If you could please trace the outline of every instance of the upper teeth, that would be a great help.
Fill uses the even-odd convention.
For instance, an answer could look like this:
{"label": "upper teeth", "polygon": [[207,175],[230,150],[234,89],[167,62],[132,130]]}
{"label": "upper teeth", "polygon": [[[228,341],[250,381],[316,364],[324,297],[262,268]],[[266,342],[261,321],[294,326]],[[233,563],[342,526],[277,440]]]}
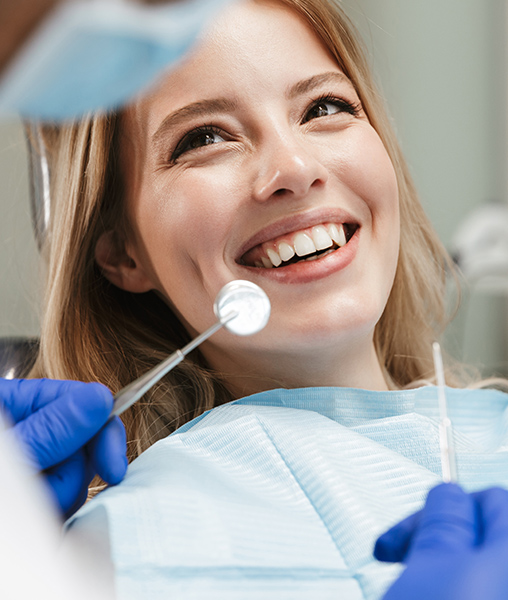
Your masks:
{"label": "upper teeth", "polygon": [[346,244],[346,237],[345,232],[344,225],[339,226],[338,228],[335,224],[331,224],[329,228],[329,232],[334,242],[336,242],[339,247],[341,247]]}
{"label": "upper teeth", "polygon": [[272,247],[266,248],[267,258],[263,256],[260,261],[256,261],[255,266],[268,268],[277,267],[284,262],[291,260],[295,254],[300,257],[306,256],[325,249],[330,248],[336,243],[340,248],[345,245],[347,241],[343,224],[338,225],[332,224],[327,225],[320,225],[313,227],[310,232],[298,232],[294,237],[292,245],[285,240]]}
{"label": "upper teeth", "polygon": [[291,259],[295,255],[295,251],[294,247],[285,242],[281,242],[278,247],[278,253],[282,261],[287,261]]}

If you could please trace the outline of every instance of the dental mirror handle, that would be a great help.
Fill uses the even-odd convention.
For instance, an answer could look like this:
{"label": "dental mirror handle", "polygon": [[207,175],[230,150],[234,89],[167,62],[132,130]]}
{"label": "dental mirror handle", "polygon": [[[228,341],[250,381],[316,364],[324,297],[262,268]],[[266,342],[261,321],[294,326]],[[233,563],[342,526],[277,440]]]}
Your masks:
{"label": "dental mirror handle", "polygon": [[165,375],[169,372],[183,360],[185,356],[225,325],[229,321],[238,315],[236,312],[231,312],[225,317],[221,319],[181,349],[177,350],[166,359],[146,373],[120,390],[114,397],[114,403],[111,417],[118,416],[128,409]]}
{"label": "dental mirror handle", "polygon": [[440,346],[438,342],[433,342],[433,354],[439,403],[440,419],[439,429],[440,433],[440,445],[442,473],[444,483],[457,482],[457,471],[452,424],[447,412],[447,403],[445,389],[445,382],[444,369],[441,350]]}

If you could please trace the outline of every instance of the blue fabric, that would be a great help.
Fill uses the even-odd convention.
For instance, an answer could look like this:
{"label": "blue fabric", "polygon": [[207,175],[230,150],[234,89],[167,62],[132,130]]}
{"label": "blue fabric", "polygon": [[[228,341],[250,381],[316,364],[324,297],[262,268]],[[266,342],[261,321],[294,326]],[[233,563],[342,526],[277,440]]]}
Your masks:
{"label": "blue fabric", "polygon": [[[110,545],[119,598],[236,599],[326,599],[371,600],[379,597],[399,572],[399,566],[379,563],[371,556],[376,537],[404,516],[420,508],[428,490],[440,481],[440,467],[437,390],[432,386],[406,391],[380,392],[338,388],[313,388],[267,391],[217,408],[192,421],[149,449],[130,466],[125,480],[118,486],[107,490],[80,510],[70,525],[87,530],[100,514],[103,534]],[[498,391],[447,390],[449,413],[455,428],[460,483],[469,491],[492,485],[508,486],[507,421],[508,396]]]}

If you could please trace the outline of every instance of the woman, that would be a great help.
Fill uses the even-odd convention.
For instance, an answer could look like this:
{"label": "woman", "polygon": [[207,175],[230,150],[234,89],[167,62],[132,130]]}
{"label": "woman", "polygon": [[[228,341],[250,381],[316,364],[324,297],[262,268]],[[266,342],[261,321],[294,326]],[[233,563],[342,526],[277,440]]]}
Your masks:
{"label": "woman", "polygon": [[[431,344],[444,325],[443,292],[446,255],[424,215],[351,28],[340,9],[323,0],[286,0],[274,3],[253,1],[231,7],[214,23],[192,55],[150,92],[119,115],[99,116],[46,134],[52,157],[53,222],[48,243],[48,291],[39,360],[33,375],[101,381],[115,392],[213,322],[212,302],[220,288],[231,279],[248,279],[260,285],[272,300],[272,316],[266,329],[252,338],[237,338],[221,330],[125,416],[131,459],[193,417],[202,416],[138,457],[123,484],[102,494],[79,514],[73,526],[106,530],[121,596],[179,594],[186,597],[318,597],[377,598],[397,572],[371,559],[373,539],[389,524],[417,507],[440,473],[435,388],[406,389],[433,375]],[[506,398],[501,393],[449,391],[452,416],[461,428],[464,462],[458,461],[462,482],[472,487],[506,481],[506,457],[496,443],[480,456],[471,456],[505,412]],[[468,415],[481,403],[486,426],[480,433]]]}
{"label": "woman", "polygon": [[[160,295],[149,292],[143,296],[124,293],[108,282],[108,269],[98,270],[94,257],[98,241],[99,262],[104,262],[105,246],[121,248],[131,232],[132,225],[126,212],[125,193],[132,193],[132,183],[125,178],[132,168],[119,168],[127,153],[141,150],[132,147],[132,133],[122,130],[119,116],[98,116],[73,126],[46,132],[52,155],[54,220],[47,251],[49,264],[46,309],[43,325],[41,354],[35,373],[55,377],[69,376],[76,379],[104,381],[112,390],[117,390],[191,337]],[[391,160],[398,188],[399,209],[402,223],[399,260],[396,268],[393,248],[390,268],[397,271],[385,310],[374,332],[374,345],[387,387],[403,387],[432,373],[431,344],[444,326],[443,291],[443,267],[448,258],[418,203],[408,172],[358,47],[339,8],[295,4],[294,9],[302,13],[306,10],[323,13],[315,18],[323,38],[329,38],[330,50],[361,96],[363,114],[386,147],[385,161]],[[128,418],[129,437],[139,439],[141,446],[133,451],[132,458],[148,445],[150,436],[164,435],[202,411],[235,397],[217,374],[209,369],[199,354],[190,369],[183,364],[161,391],[155,390],[151,397],[155,400],[134,408]],[[397,217],[388,218],[386,235],[397,249]],[[214,293],[221,287],[222,277],[208,294],[209,320]],[[157,434],[150,426],[156,420],[161,431]],[[187,270],[179,282],[179,287],[190,277]],[[391,272],[383,283],[386,289],[391,285]],[[247,276],[246,270],[238,270],[234,275]],[[209,191],[198,191],[206,201]],[[165,397],[162,408],[155,398]],[[361,386],[369,388],[362,377]]]}

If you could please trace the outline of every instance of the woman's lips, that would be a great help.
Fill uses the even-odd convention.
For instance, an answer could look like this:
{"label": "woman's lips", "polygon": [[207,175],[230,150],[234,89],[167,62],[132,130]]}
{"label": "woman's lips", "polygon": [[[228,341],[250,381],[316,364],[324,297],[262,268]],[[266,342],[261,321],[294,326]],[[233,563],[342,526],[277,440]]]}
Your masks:
{"label": "woman's lips", "polygon": [[276,268],[281,269],[302,261],[314,261],[346,245],[358,228],[357,225],[343,223],[326,222],[286,234],[262,243],[247,251],[241,258],[239,262],[246,266],[264,269]]}
{"label": "woman's lips", "polygon": [[290,261],[283,263],[278,267],[261,267],[244,265],[253,276],[257,275],[265,278],[272,279],[280,283],[295,284],[306,283],[324,278],[347,267],[355,257],[357,250],[361,231],[361,227],[355,225],[349,229],[345,245],[341,247],[335,245],[331,248],[312,255],[307,256],[294,262]]}

